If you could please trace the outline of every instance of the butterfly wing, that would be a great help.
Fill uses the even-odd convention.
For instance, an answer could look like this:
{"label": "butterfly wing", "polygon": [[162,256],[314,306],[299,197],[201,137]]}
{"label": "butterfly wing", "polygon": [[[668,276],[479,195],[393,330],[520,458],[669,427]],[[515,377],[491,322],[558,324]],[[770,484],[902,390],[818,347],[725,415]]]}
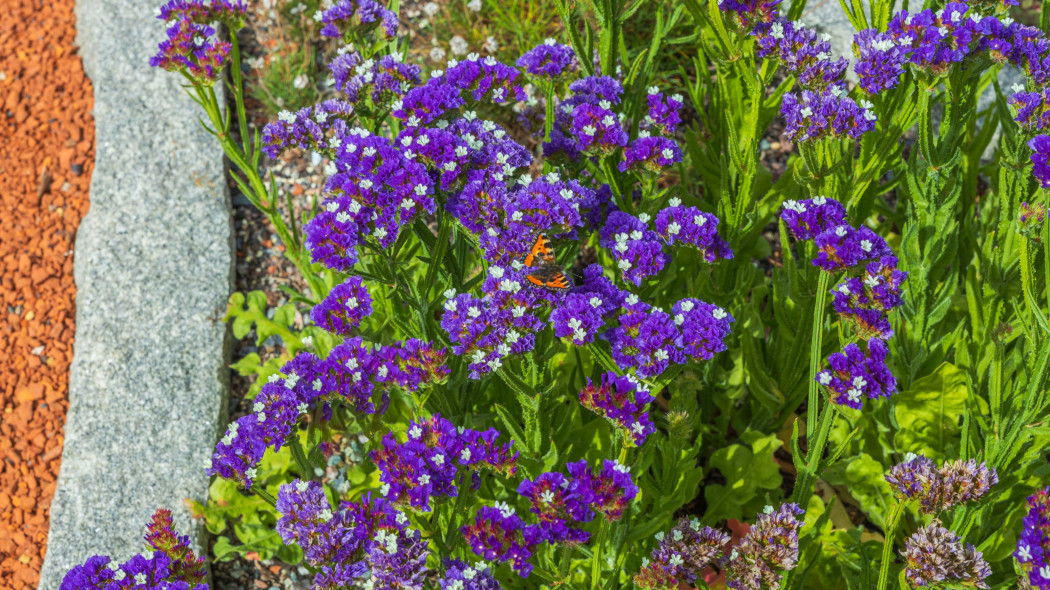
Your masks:
{"label": "butterfly wing", "polygon": [[525,277],[532,284],[542,287],[555,290],[563,290],[567,289],[571,286],[571,282],[564,272],[562,268],[552,264],[539,266],[532,272]]}
{"label": "butterfly wing", "polygon": [[532,247],[529,253],[524,260],[525,266],[532,267],[536,267],[553,264],[555,260],[553,251],[550,246],[550,242],[546,235],[541,233]]}

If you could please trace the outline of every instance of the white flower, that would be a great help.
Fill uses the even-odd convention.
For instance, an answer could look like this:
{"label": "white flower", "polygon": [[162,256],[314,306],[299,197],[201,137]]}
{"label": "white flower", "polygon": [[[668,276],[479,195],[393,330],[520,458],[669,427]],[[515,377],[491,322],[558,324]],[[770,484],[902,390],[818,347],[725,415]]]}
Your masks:
{"label": "white flower", "polygon": [[419,425],[415,425],[408,431],[410,438],[417,439],[421,437],[423,432]]}
{"label": "white flower", "polygon": [[678,235],[681,230],[681,225],[676,222],[671,222],[667,227],[668,234],[673,235]]}
{"label": "white flower", "polygon": [[469,47],[467,41],[457,34],[450,39],[450,49],[453,55],[463,55],[467,53]]}
{"label": "white flower", "polygon": [[[485,42],[482,47],[486,51],[490,53],[494,53],[498,51],[499,45],[496,39],[492,36],[488,36]],[[473,0],[475,1],[480,3],[480,0]]]}
{"label": "white flower", "polygon": [[1018,559],[1023,562],[1026,562],[1032,559],[1032,554],[1028,545],[1023,545],[1018,548]]}
{"label": "white flower", "polygon": [[304,74],[300,74],[293,79],[293,86],[297,89],[304,89],[308,85],[309,81],[308,77]]}
{"label": "white flower", "polygon": [[[440,47],[435,47],[430,50],[429,56],[432,61],[441,61],[445,59],[446,54],[444,49]],[[442,73],[437,73],[439,74],[433,75],[433,77],[439,77]]]}
{"label": "white flower", "polygon": [[805,206],[802,202],[795,200],[789,200],[784,203],[784,208],[788,210],[794,211],[799,214],[803,213],[807,210]]}
{"label": "white flower", "polygon": [[423,12],[429,17],[431,17],[438,12],[439,8],[438,4],[435,2],[429,2],[422,6]]}
{"label": "white flower", "polygon": [[712,316],[716,319],[720,320],[725,318],[729,315],[721,308],[717,308],[712,312]]}
{"label": "white flower", "polygon": [[830,373],[825,371],[818,374],[818,379],[819,383],[826,386],[830,384],[832,380],[832,377]]}

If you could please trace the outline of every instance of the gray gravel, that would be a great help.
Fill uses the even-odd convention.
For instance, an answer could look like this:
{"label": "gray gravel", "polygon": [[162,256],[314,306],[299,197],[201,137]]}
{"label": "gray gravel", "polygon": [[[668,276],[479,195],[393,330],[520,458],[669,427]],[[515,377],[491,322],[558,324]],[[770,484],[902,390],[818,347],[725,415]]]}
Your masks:
{"label": "gray gravel", "polygon": [[52,507],[50,536],[39,589],[56,590],[67,569],[98,553],[122,560],[142,550],[144,526],[156,507],[172,508],[180,531],[189,534],[200,548],[202,528],[191,521],[183,499],[206,500],[209,481],[203,466],[224,423],[229,359],[226,327],[221,320],[232,285],[232,230],[221,148],[197,125],[198,107],[185,95],[178,75],[149,68],[147,60],[164,34],[164,23],[155,18],[156,0],[77,0],[78,35],[85,68],[94,85],[97,144],[90,208],[78,231],[74,272],[77,285],[76,341],[70,381],[70,401],[61,471]]}

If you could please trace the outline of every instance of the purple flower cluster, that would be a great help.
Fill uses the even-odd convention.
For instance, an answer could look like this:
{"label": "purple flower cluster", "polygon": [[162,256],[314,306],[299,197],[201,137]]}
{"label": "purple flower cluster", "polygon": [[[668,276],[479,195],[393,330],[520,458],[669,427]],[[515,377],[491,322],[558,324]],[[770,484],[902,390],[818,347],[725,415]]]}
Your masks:
{"label": "purple flower cluster", "polygon": [[681,120],[680,111],[683,105],[683,98],[679,93],[666,97],[661,93],[657,87],[653,86],[648,88],[647,99],[648,113],[641,125],[646,128],[653,128],[665,135],[670,136],[674,135]]}
{"label": "purple flower cluster", "polygon": [[848,223],[844,206],[837,201],[822,196],[801,201],[786,201],[781,218],[797,240],[813,241],[819,251],[812,263],[830,273],[842,271],[855,272],[832,290],[834,311],[856,327],[858,335],[866,339],[887,339],[894,335],[887,316],[892,310],[902,305],[901,287],[908,275],[897,268],[898,260],[882,237],[866,226],[855,228]]}
{"label": "purple flower cluster", "polygon": [[611,251],[621,274],[622,279],[635,285],[640,285],[643,279],[656,275],[664,266],[667,259],[662,249],[659,235],[648,227],[649,215],[643,214],[637,217],[623,211],[615,210],[610,212],[602,229],[600,244]]}
{"label": "purple flower cluster", "polygon": [[583,406],[608,420],[614,427],[619,428],[625,441],[629,441],[635,446],[641,446],[649,434],[656,431],[647,411],[648,405],[654,398],[644,386],[631,376],[619,376],[612,372],[605,372],[601,378],[601,385],[597,386],[588,379],[587,386],[579,392],[580,401]]}
{"label": "purple flower cluster", "polygon": [[402,62],[400,53],[394,53],[364,60],[358,51],[344,51],[328,64],[337,89],[346,93],[348,102],[356,104],[363,100],[369,100],[373,108],[382,108],[403,95],[420,83],[420,67]]}
{"label": "purple flower cluster", "polygon": [[60,590],[115,590],[131,588],[147,588],[159,590],[208,590],[203,557],[196,557],[189,547],[189,537],[179,535],[174,531],[170,510],[157,510],[151,521],[145,540],[149,551],[136,555],[121,565],[105,556],[94,556],[67,572],[60,586]]}
{"label": "purple flower cluster", "polygon": [[349,132],[349,122],[354,118],[354,106],[347,102],[336,100],[328,100],[309,107],[305,107],[296,112],[283,111],[278,114],[278,120],[267,124],[264,128],[262,136],[262,150],[269,158],[277,159],[286,149],[295,148],[320,151],[334,156],[336,144]]}
{"label": "purple flower cluster", "polygon": [[623,159],[617,166],[620,172],[644,170],[655,174],[660,172],[664,169],[680,162],[684,156],[677,142],[672,139],[661,136],[651,136],[645,131],[640,131],[638,138],[630,142],[624,150]]}
{"label": "purple flower cluster", "polygon": [[383,36],[387,39],[392,39],[396,34],[398,27],[398,19],[397,14],[387,9],[379,2],[375,0],[337,0],[332,4],[326,4],[326,8],[315,13],[313,18],[324,26],[320,31],[323,36],[343,39],[349,41],[358,34],[381,28]]}
{"label": "purple flower cluster", "polygon": [[923,456],[909,454],[904,461],[892,467],[885,479],[894,487],[898,498],[909,500],[918,500],[922,513],[934,514],[960,504],[977,501],[987,493],[992,486],[999,482],[996,471],[987,467],[983,462],[978,464],[975,459],[948,461],[939,468],[929,459]]}
{"label": "purple flower cluster", "polygon": [[885,362],[888,350],[884,340],[873,338],[867,342],[867,350],[863,352],[857,344],[848,343],[842,352],[832,354],[827,358],[829,367],[819,372],[816,378],[819,384],[827,389],[834,403],[860,410],[863,406],[863,398],[876,399],[880,397],[888,397],[896,392],[896,380]]}
{"label": "purple flower cluster", "polygon": [[897,13],[883,34],[874,30],[861,31],[854,38],[855,52],[859,58],[855,67],[861,88],[872,94],[897,86],[907,64],[931,75],[942,75],[953,65],[984,57],[999,62],[1009,61],[1026,72],[1038,85],[1050,80],[1050,61],[1046,60],[1050,47],[1043,33],[1037,28],[1013,22],[1009,17],[982,16],[980,9],[962,2],[950,2],[936,12],[929,9],[914,13],[903,11]]}
{"label": "purple flower cluster", "polygon": [[150,59],[150,66],[162,68],[169,71],[184,72],[198,82],[209,85],[216,81],[226,63],[231,47],[228,42],[218,41],[213,27],[203,24],[197,24],[186,18],[179,18],[166,31],[167,38],[158,45],[158,53]]}
{"label": "purple flower cluster", "polygon": [[381,471],[382,495],[393,504],[406,504],[424,511],[431,510],[430,498],[442,496],[455,497],[458,493],[456,482],[462,467],[473,473],[483,469],[491,469],[507,476],[513,475],[516,469],[517,452],[512,451],[513,441],[501,446],[495,443],[500,434],[495,428],[482,432],[469,429],[460,429],[439,415],[433,415],[425,420],[410,422],[405,442],[399,442],[392,432],[383,437],[382,448],[372,451],[371,458]]}
{"label": "purple flower cluster", "polygon": [[1050,188],[1050,135],[1038,135],[1029,141],[1027,144],[1033,151],[1030,157],[1033,167],[1033,173],[1036,178],[1044,189]]}
{"label": "purple flower cluster", "polygon": [[656,535],[659,544],[648,559],[644,559],[641,572],[635,576],[634,581],[641,589],[677,589],[683,582],[692,585],[704,569],[716,565],[726,572],[726,586],[735,590],[759,590],[779,588],[782,573],[795,567],[798,560],[798,535],[803,523],[797,518],[805,512],[795,504],[785,503],[777,509],[768,505],[742,540],[725,556],[731,537],[710,527],[701,527],[698,520],[682,518],[669,532]]}
{"label": "purple flower cluster", "polygon": [[[605,76],[592,76],[578,79],[569,85],[571,95],[561,100],[555,110],[555,118],[549,141],[543,143],[543,155],[549,159],[563,159],[573,162],[578,161],[582,154],[607,156],[626,146],[628,138],[620,116],[611,109],[620,103],[624,89],[618,80]],[[544,130],[542,124],[537,131]]]}
{"label": "purple flower cluster", "polygon": [[[251,486],[257,475],[257,467],[268,447],[279,450],[293,434],[300,418],[320,404],[326,419],[331,415],[331,404],[337,402],[346,405],[356,412],[369,414],[384,411],[389,399],[388,389],[395,386],[411,391],[445,379],[448,373],[443,350],[433,348],[430,344],[414,339],[374,349],[365,348],[360,338],[351,338],[334,348],[324,360],[303,352],[283,366],[282,375],[273,375],[255,398],[251,413],[230,424],[208,463],[208,473],[237,481],[247,488]],[[372,398],[378,391],[381,402],[376,406]]]}
{"label": "purple flower cluster", "polygon": [[723,556],[724,551],[731,539],[729,535],[710,527],[701,527],[699,520],[682,517],[675,526],[665,533],[661,532],[656,535],[658,545],[651,553],[649,558],[643,558],[643,568],[633,579],[638,588],[649,589],[678,589],[682,583],[693,586],[702,571],[719,563]]}
{"label": "purple flower cluster", "polygon": [[799,554],[798,535],[803,523],[798,517],[805,513],[797,504],[785,503],[775,510],[771,505],[767,507],[737,546],[724,567],[727,574],[727,587],[736,590],[749,590],[778,589],[782,571],[794,569],[797,564]]}
{"label": "purple flower cluster", "polygon": [[434,190],[431,178],[423,165],[408,158],[387,139],[355,127],[342,136],[333,137],[330,145],[337,150],[325,188],[333,195],[324,202],[318,213],[304,228],[306,246],[311,252],[312,260],[340,272],[349,271],[358,260],[357,247],[370,235],[385,249],[396,241],[402,228],[421,215],[435,212]]}
{"label": "purple flower cluster", "polygon": [[311,311],[311,318],[315,324],[332,333],[347,336],[360,323],[361,319],[370,315],[372,311],[371,297],[361,278],[357,276],[351,276],[344,282],[336,287],[317,305]]}
{"label": "purple flower cluster", "polygon": [[1027,574],[1029,585],[1038,590],[1050,590],[1050,487],[1038,491],[1027,499],[1029,510],[1023,520],[1023,526],[1014,555],[1020,566]]}
{"label": "purple flower cluster", "polygon": [[377,588],[421,589],[429,571],[425,565],[429,552],[428,545],[419,532],[408,527],[408,518],[386,501],[366,494],[360,501],[343,503],[334,508],[329,502],[322,485],[314,481],[296,480],[280,487],[276,507],[281,516],[277,523],[277,531],[286,544],[296,543],[303,549],[305,562],[319,569],[315,577],[314,588],[333,590],[352,585],[355,579],[364,578]]}
{"label": "purple flower cluster", "polygon": [[657,232],[670,246],[678,242],[695,247],[707,262],[714,262],[720,259],[730,259],[734,256],[729,244],[718,235],[717,230],[720,220],[712,214],[705,213],[694,207],[681,206],[681,199],[671,198],[668,206],[657,213],[654,224]]}
{"label": "purple flower cluster", "polygon": [[525,69],[528,74],[550,78],[555,78],[565,73],[578,69],[579,65],[574,51],[569,46],[557,43],[554,39],[548,38],[542,43],[522,55],[516,62],[517,66]]}
{"label": "purple flower cluster", "polygon": [[158,10],[158,19],[166,21],[171,21],[179,19],[186,19],[198,24],[207,24],[218,21],[231,29],[236,30],[240,28],[247,14],[247,5],[241,0],[212,0],[208,3],[203,0],[169,0]]}
{"label": "purple flower cluster", "polygon": [[467,60],[460,62],[450,61],[446,70],[430,79],[426,84],[413,88],[406,93],[403,98],[392,105],[392,115],[410,127],[432,124],[449,112],[466,105],[468,99],[477,104],[487,97],[494,103],[499,104],[525,100],[526,96],[520,82],[521,74],[517,69],[502,63],[490,56],[483,59],[476,54],[470,54]]}
{"label": "purple flower cluster", "polygon": [[467,543],[476,554],[484,559],[510,563],[512,568],[523,577],[527,577],[534,567],[528,561],[532,554],[531,548],[541,541],[525,537],[526,526],[511,506],[498,501],[495,506],[484,506],[477,510],[474,523],[465,525],[460,529]]}
{"label": "purple flower cluster", "polygon": [[821,94],[827,89],[840,85],[848,65],[846,58],[832,59],[830,37],[826,35],[818,35],[816,31],[805,27],[802,23],[779,19],[756,26],[752,33],[756,40],[756,50],[759,57],[778,60],[796,77],[803,88]]}
{"label": "purple flower cluster", "polygon": [[460,560],[445,558],[444,562],[445,572],[444,576],[438,580],[438,587],[442,590],[500,590],[502,585],[494,578],[490,567],[483,562],[478,562],[472,566]]}
{"label": "purple flower cluster", "polygon": [[735,25],[743,30],[749,30],[761,23],[767,23],[775,19],[778,13],[780,0],[718,0],[718,6],[721,10],[729,12]]}
{"label": "purple flower cluster", "polygon": [[735,320],[722,308],[692,298],[679,301],[672,308],[672,315],[640,301],[636,295],[632,294],[625,299],[619,319],[619,325],[606,335],[611,344],[613,358],[622,369],[633,368],[638,375],[644,378],[660,375],[671,363],[682,364],[690,360],[697,361],[708,360],[716,353],[725,350],[724,338],[730,333],[730,324]]}
{"label": "purple flower cluster", "polygon": [[1050,89],[1044,89],[1038,92],[1017,92],[1010,97],[1009,102],[1016,114],[1015,120],[1024,131],[1031,133],[1035,133],[1050,127]]}
{"label": "purple flower cluster", "polygon": [[865,133],[874,129],[877,118],[872,109],[871,103],[862,100],[859,105],[846,95],[843,86],[834,84],[821,91],[804,90],[798,95],[788,93],[784,95],[781,112],[785,119],[785,129],[784,133],[796,141],[812,141],[831,137],[836,138],[849,137],[855,140]]}
{"label": "purple flower cluster", "polygon": [[587,542],[589,534],[577,526],[593,519],[596,513],[610,520],[618,520],[640,490],[633,482],[628,468],[615,461],[605,459],[599,471],[594,472],[584,460],[567,464],[568,476],[554,472],[543,473],[533,480],[525,480],[518,487],[518,493],[530,501],[530,511],[539,517],[539,523],[528,524],[506,503],[498,503],[493,507],[482,507],[476,512],[474,523],[463,526],[461,531],[474,552],[485,559],[511,563],[514,570],[526,578],[533,568],[528,562],[536,545],[545,542],[555,544],[563,543],[574,544]]}
{"label": "purple flower cluster", "polygon": [[983,558],[982,553],[969,544],[964,544],[962,540],[935,520],[927,526],[921,528],[907,539],[903,556],[906,563],[905,575],[910,583],[918,587],[941,586],[948,584],[980,588],[989,588],[983,580],[991,574],[990,568]]}

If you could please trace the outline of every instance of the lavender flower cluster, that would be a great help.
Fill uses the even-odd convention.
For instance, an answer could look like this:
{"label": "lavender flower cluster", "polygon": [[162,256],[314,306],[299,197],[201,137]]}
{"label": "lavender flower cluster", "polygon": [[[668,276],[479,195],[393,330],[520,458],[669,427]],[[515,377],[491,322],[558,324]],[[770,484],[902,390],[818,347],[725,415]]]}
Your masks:
{"label": "lavender flower cluster", "polygon": [[943,587],[947,585],[980,588],[989,588],[984,580],[992,573],[981,552],[976,550],[973,545],[966,543],[935,520],[919,530],[907,539],[903,556],[906,564],[905,575],[910,583],[919,587]]}
{"label": "lavender flower cluster", "polygon": [[757,55],[765,59],[775,60],[784,66],[789,73],[795,76],[803,90],[799,93],[785,93],[780,110],[786,122],[784,133],[796,141],[807,142],[830,138],[857,138],[874,129],[877,118],[870,102],[862,100],[859,104],[848,96],[844,78],[848,63],[845,58],[833,59],[829,35],[819,35],[801,23],[777,17],[777,2],[762,3],[752,2],[746,4],[725,0],[718,5],[724,11],[732,12],[744,30],[755,38]]}
{"label": "lavender flower cluster", "polygon": [[863,397],[871,399],[891,396],[896,390],[896,381],[886,363],[888,348],[884,341],[894,335],[887,314],[903,304],[900,287],[908,275],[897,268],[898,261],[883,238],[865,226],[856,229],[847,223],[845,207],[838,201],[823,196],[806,200],[785,202],[781,218],[797,240],[813,243],[819,252],[811,263],[829,273],[847,272],[845,280],[833,289],[833,307],[840,316],[854,326],[858,335],[867,340],[866,351],[856,344],[847,344],[842,352],[828,356],[829,368],[819,372],[816,378],[833,396],[832,401],[860,410]]}
{"label": "lavender flower cluster", "polygon": [[701,527],[698,520],[682,518],[669,532],[657,534],[658,545],[648,559],[644,559],[642,570],[633,579],[639,588],[669,590],[677,588],[683,583],[692,585],[705,569],[715,565],[726,572],[726,585],[735,590],[779,589],[782,572],[794,569],[798,561],[798,536],[803,522],[797,518],[805,512],[794,504],[782,504],[777,510],[768,505],[741,541],[735,547],[730,547],[730,536],[709,527]]}
{"label": "lavender flower cluster", "polygon": [[207,577],[203,557],[197,557],[190,548],[188,536],[180,536],[175,532],[170,511],[161,509],[154,514],[145,537],[147,551],[119,564],[105,556],[94,556],[67,572],[60,586],[60,590],[114,590],[130,588],[147,588],[161,590],[208,590]]}
{"label": "lavender flower cluster", "polygon": [[436,414],[426,419],[409,423],[406,442],[398,442],[393,433],[389,433],[382,439],[382,448],[372,451],[370,457],[380,470],[381,493],[387,501],[397,505],[407,504],[418,510],[431,511],[431,497],[454,497],[459,494],[456,482],[462,468],[471,472],[475,483],[480,484],[477,473],[481,469],[490,469],[508,477],[515,473],[518,453],[512,450],[513,440],[502,446],[495,443],[500,434],[495,428],[483,432],[457,427],[449,421]]}
{"label": "lavender flower cluster", "polygon": [[886,476],[886,480],[892,485],[898,498],[911,501],[918,500],[921,511],[928,514],[935,514],[963,503],[975,502],[985,495],[993,485],[998,484],[998,475],[994,469],[989,469],[983,462],[978,464],[975,459],[948,461],[938,469],[932,460],[920,455],[909,454],[904,461],[892,467]]}
{"label": "lavender flower cluster", "polygon": [[650,418],[647,409],[648,405],[654,398],[644,386],[631,376],[619,376],[608,371],[601,376],[601,386],[594,385],[589,378],[586,387],[579,392],[579,398],[582,405],[606,419],[615,427],[619,429],[624,440],[629,441],[635,446],[641,446],[647,437],[655,431],[655,427]]}
{"label": "lavender flower cluster", "polygon": [[214,84],[226,63],[231,49],[231,43],[218,40],[213,24],[221,23],[234,32],[242,27],[247,9],[242,0],[212,0],[207,3],[203,0],[170,0],[159,9],[158,18],[167,22],[166,39],[159,44],[158,52],[150,61],[151,66],[184,73],[194,80],[206,85]]}
{"label": "lavender flower cluster", "polygon": [[556,472],[546,472],[531,480],[524,480],[517,489],[519,494],[529,500],[531,512],[538,517],[539,523],[526,523],[509,504],[497,502],[495,506],[485,506],[476,511],[474,522],[463,526],[461,531],[475,554],[486,559],[510,563],[512,568],[526,578],[534,567],[528,562],[536,546],[543,543],[558,544],[574,544],[585,543],[590,535],[578,525],[591,521],[597,513],[608,520],[618,520],[640,490],[633,481],[628,468],[616,461],[604,460],[599,470],[595,471],[584,460],[567,464],[568,475]]}
{"label": "lavender flower cluster", "polygon": [[[410,391],[442,381],[449,375],[444,360],[444,351],[420,340],[411,339],[395,345],[366,347],[360,337],[353,337],[335,347],[324,360],[310,353],[301,353],[283,366],[281,375],[273,375],[254,400],[251,413],[230,424],[207,465],[209,475],[217,475],[234,480],[249,488],[257,476],[257,469],[268,447],[278,451],[296,432],[300,418],[319,409],[326,419],[331,418],[332,403],[342,404],[359,413],[371,414],[384,412],[389,400],[389,389],[395,386]],[[372,399],[378,394],[378,404]]]}
{"label": "lavender flower cluster", "polygon": [[1014,554],[1021,568],[1027,575],[1027,582],[1037,590],[1050,590],[1050,487],[1038,491],[1027,499],[1028,511],[1023,520],[1023,526]]}

